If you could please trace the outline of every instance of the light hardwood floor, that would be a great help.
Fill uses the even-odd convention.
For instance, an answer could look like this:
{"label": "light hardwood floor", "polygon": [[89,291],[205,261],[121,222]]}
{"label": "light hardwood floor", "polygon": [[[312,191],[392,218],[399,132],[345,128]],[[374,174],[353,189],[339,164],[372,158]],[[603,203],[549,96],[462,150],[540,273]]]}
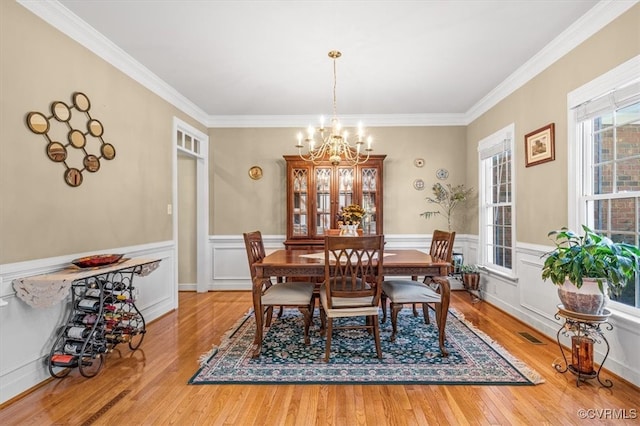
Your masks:
{"label": "light hardwood floor", "polygon": [[[535,386],[451,386],[393,385],[186,385],[197,369],[199,356],[208,351],[252,304],[249,292],[211,292],[206,294],[180,293],[179,309],[151,323],[141,348],[136,353],[124,348],[109,355],[102,371],[93,379],[85,379],[75,371],[63,380],[51,380],[33,391],[4,404],[0,412],[0,425],[169,425],[212,425],[216,424],[259,425],[419,425],[456,424],[526,425],[621,424],[615,417],[626,416],[625,424],[638,424],[640,415],[640,389],[604,371],[602,377],[613,379],[613,389],[604,389],[592,380],[577,388],[574,375],[556,373],[551,365],[560,355],[557,344],[485,302],[472,305],[466,292],[452,292],[452,307],[463,313],[469,321],[488,334],[508,350],[544,376],[546,383]],[[517,333],[526,331],[543,341],[544,345],[533,345]],[[598,419],[584,422],[579,410],[590,410],[587,414]]]}

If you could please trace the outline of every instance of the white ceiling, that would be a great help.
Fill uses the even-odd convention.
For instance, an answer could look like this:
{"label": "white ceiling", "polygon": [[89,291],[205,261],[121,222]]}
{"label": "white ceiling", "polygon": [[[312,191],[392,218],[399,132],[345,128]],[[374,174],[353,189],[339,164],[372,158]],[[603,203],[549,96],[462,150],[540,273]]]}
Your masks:
{"label": "white ceiling", "polygon": [[236,117],[307,116],[331,115],[332,109],[333,64],[326,54],[331,50],[340,50],[343,55],[337,62],[337,108],[339,116],[377,117],[399,115],[467,115],[518,70],[531,63],[532,58],[551,46],[560,34],[569,39],[568,29],[595,6],[591,13],[612,0],[553,0],[345,1],[297,1],[59,0],[60,3],[173,88],[213,120]]}

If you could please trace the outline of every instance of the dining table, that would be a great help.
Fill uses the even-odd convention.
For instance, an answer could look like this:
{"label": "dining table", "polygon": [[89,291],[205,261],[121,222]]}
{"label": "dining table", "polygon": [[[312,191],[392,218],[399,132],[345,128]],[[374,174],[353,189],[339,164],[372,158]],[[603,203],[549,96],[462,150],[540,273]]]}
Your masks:
{"label": "dining table", "polygon": [[[273,278],[284,278],[289,281],[304,280],[317,280],[321,282],[325,272],[324,251],[319,249],[279,249],[267,255],[260,261],[254,263],[255,275],[252,290],[256,327],[253,356],[255,358],[259,357],[262,349],[263,329],[263,308],[261,302],[261,295],[264,282]],[[388,276],[410,276],[412,280],[417,280],[418,276],[427,277],[447,276],[451,264],[443,260],[434,259],[427,253],[414,249],[389,249],[383,251],[383,275]],[[441,316],[438,322],[439,336],[439,344],[441,353],[445,354],[444,341],[445,335],[444,331],[450,299],[450,288],[447,280],[440,280],[441,306]]]}

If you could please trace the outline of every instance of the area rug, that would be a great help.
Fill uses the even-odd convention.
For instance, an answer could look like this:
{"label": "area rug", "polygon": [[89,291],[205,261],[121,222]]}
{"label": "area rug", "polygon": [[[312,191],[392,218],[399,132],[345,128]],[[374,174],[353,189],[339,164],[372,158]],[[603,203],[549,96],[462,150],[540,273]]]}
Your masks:
{"label": "area rug", "polygon": [[[391,326],[389,318],[380,328],[383,359],[377,359],[373,339],[365,330],[334,330],[330,362],[324,363],[325,338],[319,334],[319,318],[315,316],[311,334],[311,344],[307,347],[303,341],[303,326],[302,315],[294,309],[287,309],[281,318],[274,317],[271,327],[265,332],[261,358],[251,359],[255,322],[252,313],[247,313],[223,339],[222,343],[200,358],[201,365],[188,384],[442,384],[475,385],[535,385],[544,381],[539,374],[514,357],[467,321],[456,310],[450,309],[446,327],[448,357],[440,357],[435,319],[427,326],[421,316],[414,317],[409,307],[400,312],[398,320],[398,334],[395,342],[390,342]],[[363,319],[347,319],[354,322]]]}

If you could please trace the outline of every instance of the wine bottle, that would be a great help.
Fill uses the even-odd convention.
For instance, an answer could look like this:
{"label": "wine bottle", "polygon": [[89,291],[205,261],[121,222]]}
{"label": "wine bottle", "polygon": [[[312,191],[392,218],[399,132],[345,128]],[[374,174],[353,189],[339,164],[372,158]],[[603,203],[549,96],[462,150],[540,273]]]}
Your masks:
{"label": "wine bottle", "polygon": [[105,334],[106,341],[110,343],[116,343],[116,344],[121,342],[122,335],[114,331],[114,332],[109,333]]}
{"label": "wine bottle", "polygon": [[77,324],[85,324],[90,325],[94,324],[97,320],[97,316],[98,315],[89,313],[81,312],[77,312],[74,316],[72,320],[72,323]]}
{"label": "wine bottle", "polygon": [[76,324],[83,323],[84,316],[88,315],[84,312],[80,312],[76,311],[74,314],[73,318],[71,319],[71,323]]}
{"label": "wine bottle", "polygon": [[89,288],[91,289],[87,289],[85,293],[85,297],[94,298],[100,298],[101,296],[101,290],[97,288]]}
{"label": "wine bottle", "polygon": [[[64,348],[64,352],[68,354],[78,355],[82,352],[82,348],[84,344],[84,342],[78,341],[67,341],[65,344]],[[89,352],[90,350],[90,345],[87,345],[86,351]]]}
{"label": "wine bottle", "polygon": [[77,326],[72,326],[66,329],[68,330],[66,331],[67,335],[70,339],[74,339],[83,340],[89,336],[91,332],[91,328],[87,327]]}
{"label": "wine bottle", "polygon": [[86,314],[82,320],[82,322],[83,324],[92,325],[97,321],[97,315],[93,314]]}
{"label": "wine bottle", "polygon": [[87,312],[98,312],[100,308],[100,300],[98,299],[83,299],[85,298],[78,300],[77,309],[79,310]]}
{"label": "wine bottle", "polygon": [[125,343],[130,341],[131,339],[131,334],[123,332],[119,330],[112,333],[110,334],[111,338],[110,340],[115,343]]}
{"label": "wine bottle", "polygon": [[107,352],[106,340],[100,340],[102,341],[95,342],[95,343],[92,347],[93,350],[97,353],[103,353]]}
{"label": "wine bottle", "polygon": [[109,281],[104,283],[104,287],[106,290],[113,291],[122,291],[126,289],[126,285],[124,283],[120,282],[113,282]]}
{"label": "wine bottle", "polygon": [[117,313],[111,312],[106,312],[104,315],[105,320],[108,321],[119,321],[121,317],[121,315]]}

